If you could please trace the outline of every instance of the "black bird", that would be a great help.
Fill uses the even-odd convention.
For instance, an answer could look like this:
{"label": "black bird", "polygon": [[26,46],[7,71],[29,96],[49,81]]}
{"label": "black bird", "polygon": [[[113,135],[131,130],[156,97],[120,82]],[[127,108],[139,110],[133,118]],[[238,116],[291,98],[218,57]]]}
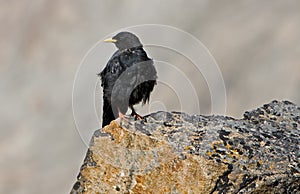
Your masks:
{"label": "black bird", "polygon": [[137,118],[143,118],[135,112],[134,105],[140,102],[144,103],[149,102],[150,94],[156,84],[157,73],[153,64],[153,60],[148,57],[138,37],[130,32],[121,32],[110,39],[103,40],[106,42],[113,42],[118,49],[109,60],[106,66],[101,73],[97,74],[101,77],[101,85],[103,88],[103,118],[102,127],[106,126],[113,120],[118,117],[123,117],[129,107],[132,111],[131,115]]}

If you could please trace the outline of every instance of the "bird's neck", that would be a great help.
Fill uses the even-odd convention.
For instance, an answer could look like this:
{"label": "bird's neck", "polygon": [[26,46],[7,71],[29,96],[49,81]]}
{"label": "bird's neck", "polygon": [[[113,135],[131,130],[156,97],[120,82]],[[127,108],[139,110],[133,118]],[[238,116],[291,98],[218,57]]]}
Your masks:
{"label": "bird's neck", "polygon": [[144,47],[141,45],[139,46],[128,48],[121,50],[119,51],[122,52],[128,52],[129,51],[130,52],[136,50],[141,49]]}

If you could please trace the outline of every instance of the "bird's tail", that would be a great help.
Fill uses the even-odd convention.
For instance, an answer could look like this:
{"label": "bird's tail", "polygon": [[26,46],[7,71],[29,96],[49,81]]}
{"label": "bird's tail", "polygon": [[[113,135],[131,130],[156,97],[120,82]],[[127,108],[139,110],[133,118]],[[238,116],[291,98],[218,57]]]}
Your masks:
{"label": "bird's tail", "polygon": [[106,126],[106,125],[110,124],[111,121],[115,119],[112,108],[111,103],[110,101],[105,98],[104,97],[103,112],[102,127]]}

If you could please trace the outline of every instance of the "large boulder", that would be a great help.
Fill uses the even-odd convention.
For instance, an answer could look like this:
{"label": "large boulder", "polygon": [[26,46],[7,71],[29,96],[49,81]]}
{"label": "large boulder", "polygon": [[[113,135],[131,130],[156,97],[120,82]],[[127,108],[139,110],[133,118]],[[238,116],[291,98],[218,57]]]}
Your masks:
{"label": "large boulder", "polygon": [[252,111],[246,112],[241,120],[225,116],[210,116],[192,115],[176,112],[159,112],[151,114],[145,117],[145,121],[137,121],[128,117],[119,124],[116,120],[102,129],[95,131],[85,159],[71,193],[202,193],[300,193],[300,145],[300,108],[287,101],[280,102],[274,101]]}

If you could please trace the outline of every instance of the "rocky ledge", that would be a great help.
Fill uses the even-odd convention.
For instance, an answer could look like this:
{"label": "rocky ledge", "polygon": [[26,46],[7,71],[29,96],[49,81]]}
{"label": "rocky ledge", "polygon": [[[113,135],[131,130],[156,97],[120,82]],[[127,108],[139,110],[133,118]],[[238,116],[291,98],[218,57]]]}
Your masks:
{"label": "rocky ledge", "polygon": [[243,118],[239,119],[223,116],[210,116],[192,115],[176,112],[158,112],[146,116],[145,121],[136,121],[130,118],[122,121],[121,125],[115,121],[102,129],[95,131],[85,159],[71,193],[202,193],[300,193],[300,145],[300,108],[288,101],[274,101],[255,110],[245,112]]}

